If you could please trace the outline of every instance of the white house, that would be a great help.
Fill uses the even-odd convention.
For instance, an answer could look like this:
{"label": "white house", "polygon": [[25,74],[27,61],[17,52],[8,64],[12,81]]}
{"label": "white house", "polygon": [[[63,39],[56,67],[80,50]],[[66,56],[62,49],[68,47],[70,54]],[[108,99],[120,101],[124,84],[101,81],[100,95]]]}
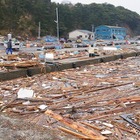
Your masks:
{"label": "white house", "polygon": [[75,30],[71,32],[69,32],[69,39],[74,40],[79,39],[77,38],[84,40],[93,40],[94,38],[94,33],[90,31],[86,30]]}

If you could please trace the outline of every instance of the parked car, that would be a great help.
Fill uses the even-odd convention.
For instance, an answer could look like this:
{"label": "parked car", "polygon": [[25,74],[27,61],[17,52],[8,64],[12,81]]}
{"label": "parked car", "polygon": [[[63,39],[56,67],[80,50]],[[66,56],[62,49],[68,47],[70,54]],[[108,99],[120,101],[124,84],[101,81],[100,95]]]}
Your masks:
{"label": "parked car", "polygon": [[[12,39],[12,49],[17,50],[21,49],[20,48],[20,42],[18,40],[14,39]],[[4,45],[7,49],[7,42],[9,41],[4,41]]]}

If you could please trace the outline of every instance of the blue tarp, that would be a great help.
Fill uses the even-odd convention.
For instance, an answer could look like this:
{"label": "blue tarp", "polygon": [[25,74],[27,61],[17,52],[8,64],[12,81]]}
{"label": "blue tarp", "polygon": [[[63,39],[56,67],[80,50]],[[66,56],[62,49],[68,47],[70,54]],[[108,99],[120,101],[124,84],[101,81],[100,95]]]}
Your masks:
{"label": "blue tarp", "polygon": [[45,41],[48,42],[56,42],[57,41],[56,37],[50,36],[46,36],[46,37]]}

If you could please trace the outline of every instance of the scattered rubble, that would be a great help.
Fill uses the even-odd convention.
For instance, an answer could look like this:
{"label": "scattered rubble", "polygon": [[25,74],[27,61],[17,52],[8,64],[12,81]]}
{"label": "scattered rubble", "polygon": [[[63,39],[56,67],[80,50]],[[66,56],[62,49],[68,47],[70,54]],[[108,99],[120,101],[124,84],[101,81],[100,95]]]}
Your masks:
{"label": "scattered rubble", "polygon": [[[37,67],[43,62],[54,60],[60,60],[73,58],[77,58],[82,59],[82,58],[89,59],[89,56],[88,47],[80,49],[62,49],[56,50],[58,49],[52,49],[42,50],[31,53],[24,52],[20,52],[20,51],[14,54],[10,55],[5,55],[0,57],[0,71],[7,71],[10,69],[20,68]],[[137,47],[132,45],[127,47],[122,47],[118,49],[115,47],[112,47],[116,49],[115,50],[115,51],[111,49],[102,49],[106,47],[104,47],[101,46],[97,49],[99,49],[99,56],[105,56],[122,54],[136,52],[139,50],[136,48]],[[109,47],[106,48],[113,48],[109,46]]]}
{"label": "scattered rubble", "polygon": [[[75,138],[86,139],[102,140],[106,139],[111,140],[129,140],[127,139],[139,140],[140,136],[139,124],[140,98],[139,92],[140,90],[139,84],[140,82],[140,69],[139,71],[140,60],[139,62],[140,56],[136,57],[131,57],[126,59],[122,59],[112,62],[103,63],[79,67],[75,69],[64,70],[60,72],[55,72],[44,74],[40,74],[32,77],[20,78],[8,81],[1,82],[0,87],[1,92],[0,97],[0,110],[2,114],[7,114],[8,116],[12,116],[17,117],[27,122],[35,124],[44,127],[48,127],[58,131],[60,135],[66,133],[75,136]],[[131,122],[123,117],[129,114],[131,114]],[[26,92],[22,97],[17,93],[21,93],[21,91]],[[26,96],[29,92],[31,96]]]}

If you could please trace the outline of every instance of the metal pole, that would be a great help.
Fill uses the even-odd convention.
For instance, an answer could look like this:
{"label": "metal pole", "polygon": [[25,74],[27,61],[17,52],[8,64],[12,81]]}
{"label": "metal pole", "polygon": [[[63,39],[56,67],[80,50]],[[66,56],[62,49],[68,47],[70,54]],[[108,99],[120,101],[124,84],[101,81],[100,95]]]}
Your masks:
{"label": "metal pole", "polygon": [[59,42],[59,19],[58,12],[58,8],[56,8],[56,17],[57,29],[57,38]]}
{"label": "metal pole", "polygon": [[92,32],[94,32],[94,24],[92,24]]}
{"label": "metal pole", "polygon": [[39,23],[38,34],[38,39],[40,39],[40,21]]}

